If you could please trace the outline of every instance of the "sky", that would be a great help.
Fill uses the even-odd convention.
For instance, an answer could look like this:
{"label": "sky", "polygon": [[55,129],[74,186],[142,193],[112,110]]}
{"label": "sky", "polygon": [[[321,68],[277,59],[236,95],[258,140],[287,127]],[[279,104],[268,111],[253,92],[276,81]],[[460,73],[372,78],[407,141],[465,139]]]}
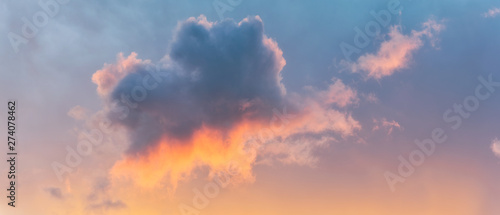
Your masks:
{"label": "sky", "polygon": [[276,1],[246,0],[161,1],[99,0],[0,0],[0,74],[1,119],[8,121],[8,101],[16,100],[16,151],[15,208],[10,205],[10,189],[7,122],[0,123],[2,134],[0,186],[5,197],[0,206],[0,214],[80,215],[93,214],[120,215],[134,214],[165,215],[223,214],[262,215],[289,214],[379,215],[410,214],[496,215],[500,213],[500,137],[498,108],[500,104],[500,49],[500,2],[461,0],[352,0]]}

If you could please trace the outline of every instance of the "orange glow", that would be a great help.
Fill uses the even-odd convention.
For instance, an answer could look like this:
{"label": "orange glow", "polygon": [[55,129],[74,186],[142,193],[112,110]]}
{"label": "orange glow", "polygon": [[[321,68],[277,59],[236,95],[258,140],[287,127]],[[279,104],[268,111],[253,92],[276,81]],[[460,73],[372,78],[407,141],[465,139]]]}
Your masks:
{"label": "orange glow", "polygon": [[190,140],[184,142],[164,136],[159,143],[154,148],[150,149],[147,156],[137,157],[128,157],[116,163],[111,172],[114,177],[118,177],[123,176],[132,178],[138,184],[144,187],[153,187],[159,184],[167,176],[168,181],[174,190],[178,181],[190,175],[191,171],[198,167],[209,166],[212,171],[222,171],[230,163],[237,164],[237,174],[245,180],[253,180],[252,167],[255,157],[249,154],[244,152],[243,148],[248,132],[255,131],[259,124],[257,123],[243,123],[225,134],[222,132],[205,126],[196,132]]}
{"label": "orange glow", "polygon": [[[189,140],[181,141],[164,135],[160,142],[148,151],[146,155],[136,156],[128,156],[114,164],[110,174],[116,178],[126,177],[131,179],[141,186],[150,188],[160,185],[166,185],[175,190],[179,181],[189,177],[194,169],[204,167],[209,167],[211,175],[216,172],[227,170],[228,165],[235,165],[238,181],[254,181],[252,170],[257,154],[257,150],[261,145],[279,137],[282,141],[292,134],[298,134],[306,132],[334,131],[344,136],[350,136],[354,130],[360,129],[360,124],[349,115],[332,109],[327,109],[315,102],[309,101],[310,105],[299,114],[282,121],[275,116],[269,122],[263,121],[245,121],[226,132],[204,126],[193,134]],[[284,149],[283,153],[288,153],[288,149]]]}

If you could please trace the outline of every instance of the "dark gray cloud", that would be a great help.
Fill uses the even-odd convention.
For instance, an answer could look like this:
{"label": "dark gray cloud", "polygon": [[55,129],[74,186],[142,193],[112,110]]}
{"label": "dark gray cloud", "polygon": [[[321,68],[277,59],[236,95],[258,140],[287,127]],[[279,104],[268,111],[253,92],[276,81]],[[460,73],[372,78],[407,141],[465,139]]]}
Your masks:
{"label": "dark gray cloud", "polygon": [[58,199],[64,199],[64,197],[60,188],[54,187],[48,187],[44,189],[47,193],[49,193],[50,196]]}
{"label": "dark gray cloud", "polygon": [[[269,120],[272,116],[272,108],[281,107],[284,101],[285,89],[281,82],[281,70],[285,64],[281,51],[273,40],[266,37],[262,21],[259,17],[250,17],[238,23],[231,20],[213,23],[208,21],[201,15],[198,19],[191,18],[179,24],[167,55],[158,66],[163,74],[167,74],[154,89],[146,91],[147,96],[131,108],[125,119],[119,119],[120,113],[110,114],[110,118],[115,122],[126,127],[130,136],[131,144],[129,153],[137,153],[145,151],[148,147],[154,145],[162,135],[181,140],[190,138],[194,132],[204,126],[224,132],[246,120],[252,121]],[[144,77],[151,75],[148,71],[156,65],[143,61],[127,68],[127,75],[117,81],[116,85],[109,96],[110,101],[119,101],[125,96],[132,97],[135,87],[143,85]]]}

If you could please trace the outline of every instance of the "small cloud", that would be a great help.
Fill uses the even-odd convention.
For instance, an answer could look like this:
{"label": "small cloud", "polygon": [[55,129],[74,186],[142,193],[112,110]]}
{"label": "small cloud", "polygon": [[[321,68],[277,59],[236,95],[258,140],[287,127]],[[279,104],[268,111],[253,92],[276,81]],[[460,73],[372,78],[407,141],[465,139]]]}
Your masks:
{"label": "small cloud", "polygon": [[374,124],[375,124],[372,130],[373,132],[382,128],[388,131],[387,135],[390,135],[393,131],[394,128],[401,130],[403,129],[398,122],[394,121],[396,120],[389,121],[385,118],[380,119],[382,120],[373,119]]}
{"label": "small cloud", "polygon": [[413,53],[421,48],[424,44],[423,39],[425,37],[429,40],[432,46],[434,47],[437,40],[436,35],[437,34],[444,29],[444,25],[436,22],[437,21],[431,19],[421,24],[424,30],[418,31],[414,30],[408,35],[404,35],[402,32],[402,26],[398,25],[391,27],[389,34],[389,40],[383,42],[380,47],[377,53],[368,53],[358,58],[357,62],[352,63],[344,61],[340,62],[349,68],[354,73],[360,72],[366,74],[369,78],[380,79],[386,76],[389,76],[402,69],[408,68],[412,58]]}
{"label": "small cloud", "polygon": [[56,187],[48,187],[44,189],[51,197],[58,199],[64,199],[64,195],[62,193],[61,189]]}
{"label": "small cloud", "polygon": [[370,103],[378,103],[379,101],[378,97],[373,93],[369,93],[367,94],[362,94],[362,96],[364,99]]}
{"label": "small cloud", "polygon": [[98,210],[102,211],[116,209],[123,209],[127,207],[127,206],[123,201],[119,200],[115,201],[107,199],[99,203],[92,204],[88,206],[88,209],[93,210]]}
{"label": "small cloud", "polygon": [[491,148],[492,152],[496,155],[494,156],[500,157],[500,140],[498,138],[494,138],[496,139],[492,140],[491,144]]}
{"label": "small cloud", "polygon": [[348,86],[346,86],[340,79],[332,78],[333,84],[329,85],[327,90],[320,91],[311,86],[304,87],[305,89],[311,91],[318,99],[326,104],[334,104],[339,107],[343,108],[349,105],[358,103],[359,99],[358,100],[357,92]]}
{"label": "small cloud", "polygon": [[488,12],[486,12],[482,14],[483,16],[483,17],[487,18],[491,18],[496,17],[499,13],[500,15],[500,8],[491,8],[493,9],[489,9]]}
{"label": "small cloud", "polygon": [[87,118],[87,114],[88,110],[85,108],[78,105],[68,111],[67,115],[73,118],[74,119],[78,120],[82,120]]}
{"label": "small cloud", "polygon": [[110,189],[111,185],[108,179],[106,178],[100,178],[96,179],[93,186],[92,185],[92,190],[91,192],[87,197],[88,200],[94,200],[100,198],[101,196],[105,196]]}

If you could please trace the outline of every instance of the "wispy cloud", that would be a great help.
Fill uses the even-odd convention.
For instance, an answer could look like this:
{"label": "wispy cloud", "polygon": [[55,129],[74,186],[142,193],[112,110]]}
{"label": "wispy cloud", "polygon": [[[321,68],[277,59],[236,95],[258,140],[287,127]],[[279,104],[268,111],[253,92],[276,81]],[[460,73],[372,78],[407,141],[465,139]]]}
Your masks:
{"label": "wispy cloud", "polygon": [[310,86],[304,87],[313,93],[313,96],[317,96],[319,100],[320,100],[328,104],[334,104],[340,107],[345,107],[349,105],[357,103],[359,99],[355,90],[350,87],[346,85],[339,79],[333,78],[333,84],[329,85],[327,90],[322,91],[318,90],[314,87]]}
{"label": "wispy cloud", "polygon": [[87,116],[88,110],[85,108],[78,105],[69,110],[67,114],[69,116],[76,120],[83,120],[87,118]]}
{"label": "wispy cloud", "polygon": [[389,121],[385,118],[383,118],[379,120],[377,119],[373,119],[374,126],[372,130],[375,131],[380,129],[384,129],[387,130],[387,135],[390,135],[393,131],[395,129],[402,130],[403,128],[399,123],[394,120]]}
{"label": "wispy cloud", "polygon": [[362,96],[364,99],[365,100],[370,103],[378,103],[379,101],[378,97],[373,93],[370,93],[366,94],[362,94]]}
{"label": "wispy cloud", "polygon": [[493,8],[490,9],[486,12],[482,14],[483,16],[483,17],[487,18],[491,18],[496,17],[499,13],[500,15],[500,8],[495,8],[497,7]]}
{"label": "wispy cloud", "polygon": [[500,140],[497,138],[496,138],[492,140],[491,145],[492,146],[490,146],[493,153],[498,157],[500,157]]}
{"label": "wispy cloud", "polygon": [[316,150],[324,149],[330,145],[330,144],[339,141],[334,138],[326,135],[300,135],[292,137],[285,141],[266,145],[262,150],[263,154],[270,155],[265,157],[261,162],[270,164],[276,160],[285,164],[294,164],[304,166],[316,167],[317,163],[319,160],[315,154]]}
{"label": "wispy cloud", "polygon": [[366,74],[368,78],[380,79],[386,76],[389,76],[402,69],[408,68],[411,61],[413,53],[420,49],[424,43],[423,39],[427,38],[434,47],[437,40],[436,35],[444,29],[444,25],[435,21],[431,19],[422,24],[423,29],[419,31],[413,30],[410,34],[406,35],[402,33],[402,26],[398,25],[391,27],[389,34],[388,32],[389,39],[383,42],[377,52],[365,54],[358,58],[357,62],[352,63],[344,61],[340,64],[346,65],[353,73],[360,72]]}

